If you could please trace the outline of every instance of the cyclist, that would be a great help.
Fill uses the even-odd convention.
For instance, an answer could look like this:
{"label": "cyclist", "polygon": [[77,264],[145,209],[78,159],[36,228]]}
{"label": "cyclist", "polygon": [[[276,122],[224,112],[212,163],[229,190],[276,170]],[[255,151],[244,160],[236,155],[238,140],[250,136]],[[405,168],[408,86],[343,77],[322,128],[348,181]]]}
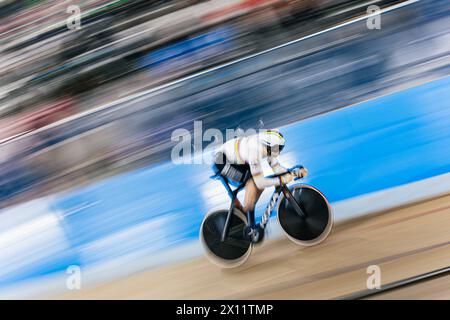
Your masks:
{"label": "cyclist", "polygon": [[[252,232],[261,226],[255,226],[255,217],[254,212],[255,206],[265,188],[289,183],[294,179],[294,173],[287,172],[287,169],[281,166],[277,158],[285,145],[285,139],[279,131],[275,130],[264,130],[257,134],[233,139],[226,142],[215,152],[213,169],[216,173],[226,178],[230,184],[236,186],[245,182],[245,189],[244,206],[236,198],[235,203],[236,208],[247,214],[250,228],[248,232]],[[280,175],[276,177],[264,177],[261,163],[265,158],[275,174]],[[299,173],[303,177],[307,175],[307,170],[303,167]],[[263,235],[263,231],[258,233]]]}

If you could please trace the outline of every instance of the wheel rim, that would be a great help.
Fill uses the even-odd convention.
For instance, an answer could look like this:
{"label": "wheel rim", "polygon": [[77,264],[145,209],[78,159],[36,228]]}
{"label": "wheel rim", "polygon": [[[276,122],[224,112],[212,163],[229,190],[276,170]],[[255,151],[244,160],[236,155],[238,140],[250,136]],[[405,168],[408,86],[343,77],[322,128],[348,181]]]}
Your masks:
{"label": "wheel rim", "polygon": [[209,259],[222,267],[235,267],[243,263],[247,259],[251,252],[251,243],[243,239],[243,230],[246,224],[246,217],[239,211],[237,209],[231,217],[230,224],[229,234],[223,243],[221,240],[222,230],[223,230],[228,212],[225,210],[212,212],[205,217],[200,230],[200,238]]}
{"label": "wheel rim", "polygon": [[284,195],[281,198],[278,207],[278,219],[281,226],[290,239],[297,243],[304,245],[314,245],[324,240],[328,235],[331,229],[332,223],[332,217],[331,208],[325,197],[315,188],[306,185],[294,186],[292,193],[302,209],[306,214],[306,218],[300,217],[291,207]]}

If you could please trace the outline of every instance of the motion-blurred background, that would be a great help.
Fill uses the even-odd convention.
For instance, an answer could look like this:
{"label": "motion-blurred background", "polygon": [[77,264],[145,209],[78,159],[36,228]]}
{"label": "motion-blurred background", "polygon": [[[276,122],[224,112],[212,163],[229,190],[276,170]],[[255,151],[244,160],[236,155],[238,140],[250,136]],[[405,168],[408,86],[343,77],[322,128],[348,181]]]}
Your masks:
{"label": "motion-blurred background", "polygon": [[[0,4],[0,290],[3,296],[34,297],[65,292],[65,272],[71,264],[92,272],[82,280],[87,285],[112,281],[139,271],[194,257],[199,253],[197,240],[198,228],[204,213],[215,206],[226,205],[226,195],[220,187],[207,179],[210,174],[208,165],[175,166],[170,161],[172,147],[171,134],[177,128],[193,129],[195,119],[203,121],[203,129],[285,127],[288,143],[285,159],[288,163],[304,162],[312,168],[311,183],[321,188],[334,203],[443,175],[447,178],[438,184],[447,187],[450,164],[450,116],[448,75],[450,70],[450,3],[445,0],[400,1],[388,0],[218,0],[18,1],[2,0]],[[365,15],[370,4],[382,9],[380,29],[369,29]],[[66,11],[70,5],[80,6],[81,30],[70,30],[66,23],[71,14]],[[159,290],[153,283],[153,294],[138,296],[144,298],[157,296]],[[166,297],[175,297],[176,287]],[[228,280],[226,273],[218,282]]]}

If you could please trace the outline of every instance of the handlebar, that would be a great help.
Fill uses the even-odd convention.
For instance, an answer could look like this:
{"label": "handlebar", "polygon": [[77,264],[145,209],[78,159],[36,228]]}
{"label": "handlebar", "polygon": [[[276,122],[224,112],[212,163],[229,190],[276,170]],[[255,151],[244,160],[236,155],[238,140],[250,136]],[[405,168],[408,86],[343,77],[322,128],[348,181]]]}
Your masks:
{"label": "handlebar", "polygon": [[299,174],[300,170],[304,168],[302,165],[297,165],[293,167],[289,169],[288,168],[288,172],[293,173],[295,175],[294,180],[296,180],[300,179]]}

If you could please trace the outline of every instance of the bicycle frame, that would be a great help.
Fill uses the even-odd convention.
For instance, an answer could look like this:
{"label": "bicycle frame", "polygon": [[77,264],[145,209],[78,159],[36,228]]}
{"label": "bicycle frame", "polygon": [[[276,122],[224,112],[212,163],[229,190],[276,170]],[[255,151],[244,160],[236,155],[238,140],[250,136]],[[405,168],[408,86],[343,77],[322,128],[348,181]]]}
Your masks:
{"label": "bicycle frame", "polygon": [[244,177],[244,182],[239,185],[235,190],[232,190],[226,178],[220,175],[220,179],[222,183],[225,187],[231,199],[231,203],[228,212],[223,232],[222,231],[221,241],[224,242],[227,235],[228,235],[229,223],[232,215],[235,208],[235,201],[237,197],[238,192],[243,189],[247,180],[248,172],[245,178]]}
{"label": "bicycle frame", "polygon": [[[269,203],[266,208],[261,220],[261,225],[264,229],[270,219],[270,215],[276,204],[280,193],[282,192],[291,205],[295,210],[298,215],[303,218],[306,218],[306,215],[301,206],[294,197],[288,187],[284,183],[276,188],[273,194]],[[228,194],[231,199],[231,203],[228,212],[223,232],[222,231],[221,241],[224,242],[228,234],[229,227],[229,223],[232,215],[235,208],[235,201],[238,193],[245,185],[247,179],[234,190],[232,190],[227,181],[224,177],[220,176],[221,181],[227,190]],[[247,225],[249,225],[251,221],[247,221]],[[280,175],[273,175],[274,178]],[[297,168],[296,166],[290,170]]]}
{"label": "bicycle frame", "polygon": [[301,204],[297,202],[297,201],[287,186],[283,184],[284,185],[278,186],[272,196],[271,200],[267,206],[265,211],[262,217],[261,224],[262,222],[262,226],[264,229],[269,220],[271,212],[272,212],[278,200],[279,194],[283,193],[286,198],[299,216],[306,219],[306,215],[304,211],[301,207]]}

